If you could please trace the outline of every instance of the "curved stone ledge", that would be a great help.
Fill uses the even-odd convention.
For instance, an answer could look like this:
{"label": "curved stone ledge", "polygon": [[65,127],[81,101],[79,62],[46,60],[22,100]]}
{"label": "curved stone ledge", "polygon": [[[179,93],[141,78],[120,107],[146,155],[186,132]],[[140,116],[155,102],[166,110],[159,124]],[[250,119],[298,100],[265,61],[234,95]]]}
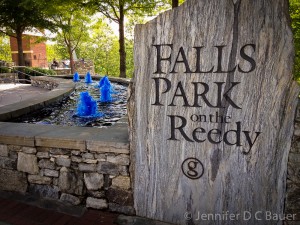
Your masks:
{"label": "curved stone ledge", "polygon": [[120,154],[129,154],[128,127],[127,118],[123,118],[120,122],[110,127],[101,129],[82,127],[68,127],[53,125],[30,124],[20,123],[0,122],[0,144],[18,145],[32,147],[43,147],[60,148],[94,152],[108,152]]}
{"label": "curved stone ledge", "polygon": [[[49,92],[40,95],[20,102],[0,107],[0,121],[7,121],[18,117],[31,112],[42,108],[48,105],[56,102],[62,99],[70,94],[75,88],[75,84],[70,80],[66,80],[57,78],[47,77],[33,77],[33,83],[44,82],[46,88],[50,86],[55,88]],[[49,85],[51,83],[54,85]]]}

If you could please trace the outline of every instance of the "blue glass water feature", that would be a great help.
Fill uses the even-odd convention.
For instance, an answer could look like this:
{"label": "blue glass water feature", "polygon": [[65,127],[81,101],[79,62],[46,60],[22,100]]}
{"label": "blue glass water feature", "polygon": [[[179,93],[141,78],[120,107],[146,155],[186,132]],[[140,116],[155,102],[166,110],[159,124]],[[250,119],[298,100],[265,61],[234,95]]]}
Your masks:
{"label": "blue glass water feature", "polygon": [[79,82],[80,80],[79,74],[76,72],[73,76],[73,81],[75,82]]}
{"label": "blue glass water feature", "polygon": [[99,84],[101,97],[100,95],[100,102],[106,103],[107,102],[112,102],[113,100],[111,96],[112,91],[112,87],[110,82],[107,76],[105,76],[100,80]]}
{"label": "blue glass water feature", "polygon": [[104,84],[108,86],[108,85],[111,86],[111,84],[107,76],[105,75],[104,77],[100,79],[99,84],[100,89]]}
{"label": "blue glass water feature", "polygon": [[77,108],[77,114],[75,115],[82,117],[98,117],[103,116],[103,114],[99,112],[98,113],[97,101],[93,99],[87,91],[85,92],[81,92],[79,102]]}
{"label": "blue glass water feature", "polygon": [[90,84],[93,82],[92,79],[90,72],[87,72],[86,76],[85,77],[85,83]]}

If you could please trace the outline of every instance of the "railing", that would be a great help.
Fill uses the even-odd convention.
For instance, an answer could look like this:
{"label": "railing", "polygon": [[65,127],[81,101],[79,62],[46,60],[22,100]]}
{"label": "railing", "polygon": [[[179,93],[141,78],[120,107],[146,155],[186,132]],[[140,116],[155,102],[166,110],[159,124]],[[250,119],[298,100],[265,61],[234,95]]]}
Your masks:
{"label": "railing", "polygon": [[[8,71],[8,72],[18,74],[18,76],[15,80],[14,78],[14,83],[22,81],[26,82],[31,83],[31,78],[33,75],[28,74],[27,70],[28,71],[32,71],[31,72],[36,75],[34,76],[39,75],[45,76],[48,74],[45,74],[39,71],[37,71],[31,68],[24,66],[13,66],[9,67],[5,66],[1,66],[0,68],[0,72],[5,71],[5,72]],[[25,78],[19,78],[20,73],[21,74],[24,75]]]}

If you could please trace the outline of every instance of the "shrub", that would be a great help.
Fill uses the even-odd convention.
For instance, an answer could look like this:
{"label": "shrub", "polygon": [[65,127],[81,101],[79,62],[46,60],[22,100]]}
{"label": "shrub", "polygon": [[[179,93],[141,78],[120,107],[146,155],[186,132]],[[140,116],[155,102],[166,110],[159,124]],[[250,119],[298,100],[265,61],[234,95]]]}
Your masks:
{"label": "shrub", "polygon": [[46,69],[35,67],[31,67],[33,68],[25,68],[25,73],[32,76],[43,76],[43,74],[48,75],[56,75],[56,72],[52,70],[48,69]]}
{"label": "shrub", "polygon": [[0,73],[10,73],[11,72],[9,68],[5,67],[0,67]]}

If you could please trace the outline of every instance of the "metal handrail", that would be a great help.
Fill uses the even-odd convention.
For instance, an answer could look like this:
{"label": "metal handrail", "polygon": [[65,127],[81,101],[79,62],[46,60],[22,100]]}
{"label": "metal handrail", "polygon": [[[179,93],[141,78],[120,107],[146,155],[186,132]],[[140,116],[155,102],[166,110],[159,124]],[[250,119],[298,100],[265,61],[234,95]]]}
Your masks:
{"label": "metal handrail", "polygon": [[[44,76],[46,76],[48,75],[39,71],[37,71],[29,67],[23,66],[13,66],[11,67],[12,69],[17,68],[25,68],[38,74],[40,74]],[[29,76],[32,76],[28,74],[26,74]]]}

